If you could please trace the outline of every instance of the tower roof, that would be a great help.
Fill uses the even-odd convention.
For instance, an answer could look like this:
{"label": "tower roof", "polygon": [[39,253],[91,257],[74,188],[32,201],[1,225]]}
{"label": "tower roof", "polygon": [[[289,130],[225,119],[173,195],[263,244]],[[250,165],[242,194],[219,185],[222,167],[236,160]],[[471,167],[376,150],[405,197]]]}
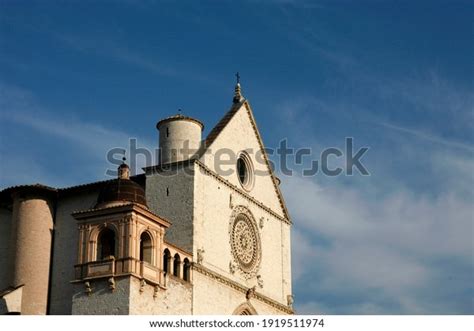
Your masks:
{"label": "tower roof", "polygon": [[193,122],[197,124],[201,127],[201,130],[205,129],[204,128],[204,124],[200,121],[194,118],[180,114],[176,114],[176,115],[171,116],[163,119],[158,122],[156,126],[157,130],[163,124],[167,122],[176,121],[180,121],[180,120]]}
{"label": "tower roof", "polygon": [[139,204],[147,208],[147,205],[145,191],[139,184],[131,180],[129,176],[129,168],[125,161],[125,156],[124,161],[118,168],[118,178],[110,182],[105,186],[102,189],[99,194],[96,207],[100,207],[110,203],[130,202]]}
{"label": "tower roof", "polygon": [[147,207],[146,197],[144,189],[140,185],[133,181],[129,179],[121,179],[119,178],[113,181],[112,181],[105,186],[100,192],[98,198],[96,208],[107,203],[118,202],[130,202],[137,203],[143,206]]}

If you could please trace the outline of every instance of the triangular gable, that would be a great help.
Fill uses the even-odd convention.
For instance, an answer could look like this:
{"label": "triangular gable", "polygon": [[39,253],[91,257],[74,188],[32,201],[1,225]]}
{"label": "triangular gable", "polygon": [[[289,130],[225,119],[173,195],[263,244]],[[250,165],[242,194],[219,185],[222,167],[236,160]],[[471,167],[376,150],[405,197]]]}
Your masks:
{"label": "triangular gable", "polygon": [[251,125],[257,139],[258,144],[264,158],[267,170],[269,174],[276,194],[283,213],[284,218],[290,221],[289,214],[282,194],[275,176],[269,162],[268,156],[264,148],[264,144],[257,126],[252,110],[248,101],[244,99],[239,102],[234,103],[231,108],[210,132],[205,140],[204,148],[201,155],[202,155],[209,149],[238,112],[243,108],[244,108],[250,120]]}
{"label": "triangular gable", "polygon": [[242,101],[244,102],[234,103],[231,108],[225,115],[216,125],[210,132],[207,137],[205,141],[205,149],[208,149],[212,144],[221,132],[230,121],[233,117],[246,101]]}

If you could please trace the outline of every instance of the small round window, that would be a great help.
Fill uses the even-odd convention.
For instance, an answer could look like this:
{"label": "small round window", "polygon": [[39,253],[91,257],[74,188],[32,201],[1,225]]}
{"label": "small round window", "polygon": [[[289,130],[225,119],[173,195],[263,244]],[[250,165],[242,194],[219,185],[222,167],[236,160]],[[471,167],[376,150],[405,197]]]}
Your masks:
{"label": "small round window", "polygon": [[242,152],[239,156],[237,160],[236,169],[238,179],[243,188],[247,190],[251,190],[253,186],[254,181],[253,172],[253,166],[251,161],[248,155],[247,154]]}

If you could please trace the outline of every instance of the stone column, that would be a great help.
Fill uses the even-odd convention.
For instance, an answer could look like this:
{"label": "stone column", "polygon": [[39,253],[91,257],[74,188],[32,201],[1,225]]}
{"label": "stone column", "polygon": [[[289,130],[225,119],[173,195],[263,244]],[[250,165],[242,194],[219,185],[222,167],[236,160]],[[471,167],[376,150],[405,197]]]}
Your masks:
{"label": "stone column", "polygon": [[173,275],[174,271],[174,258],[171,254],[170,257],[168,260],[168,273],[169,275]]}
{"label": "stone column", "polygon": [[52,192],[37,188],[29,188],[13,193],[12,240],[12,269],[11,282],[12,286],[17,286],[24,285],[22,298],[21,313],[30,315],[35,314],[46,314],[48,297],[52,238],[53,228],[53,204],[52,197],[48,197]]}

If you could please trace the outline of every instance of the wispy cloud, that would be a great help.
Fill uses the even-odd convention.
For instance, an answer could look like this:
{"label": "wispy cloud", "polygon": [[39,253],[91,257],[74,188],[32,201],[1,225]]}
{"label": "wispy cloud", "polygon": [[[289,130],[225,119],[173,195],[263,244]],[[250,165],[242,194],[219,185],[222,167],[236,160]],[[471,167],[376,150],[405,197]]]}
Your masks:
{"label": "wispy cloud", "polygon": [[81,36],[62,33],[51,32],[51,35],[60,41],[65,45],[71,48],[84,53],[92,54],[122,62],[160,76],[171,78],[184,79],[218,86],[215,80],[207,72],[205,75],[197,72],[195,68],[189,67],[184,68],[169,60],[166,60],[155,55],[152,59],[149,55],[145,55],[135,48],[130,47],[111,38],[105,37],[101,38],[96,36]]}
{"label": "wispy cloud", "polygon": [[109,39],[107,40],[94,37],[75,36],[62,33],[52,33],[53,36],[68,46],[74,49],[82,52],[91,53],[111,58],[128,63],[156,74],[169,77],[177,77],[179,74],[169,63],[165,64],[156,58],[152,60],[135,51],[132,50],[125,46],[121,45],[121,46]]}
{"label": "wispy cloud", "polygon": [[375,124],[400,132],[408,134],[417,138],[422,139],[439,144],[449,147],[462,149],[470,152],[474,152],[474,147],[471,145],[459,142],[444,138],[418,130],[403,127],[391,124],[389,123],[379,122]]}
{"label": "wispy cloud", "polygon": [[[293,238],[294,283],[311,283],[297,300],[305,313],[350,313],[358,310],[352,306],[354,302],[364,307],[365,313],[382,313],[388,310],[394,313],[439,313],[472,312],[468,297],[471,288],[473,243],[472,238],[472,202],[469,198],[461,199],[453,191],[437,197],[422,196],[402,190],[374,200],[368,198],[371,194],[338,184],[322,186],[306,178],[292,177],[283,179],[283,189],[295,223]],[[334,306],[327,302],[332,296],[351,297],[352,303],[339,302]],[[467,292],[460,302],[453,302],[450,296],[456,296],[457,287],[463,287]],[[444,287],[443,280],[449,280],[458,284],[448,289]],[[449,264],[447,260],[459,265],[461,269]],[[471,274],[457,274],[469,269]],[[318,305],[325,305],[324,311],[307,309],[323,309]]]}
{"label": "wispy cloud", "polygon": [[[30,91],[0,83],[0,106],[2,110],[0,117],[4,125],[21,128],[26,127],[35,131],[32,135],[38,134],[42,137],[48,136],[57,140],[57,146],[69,146],[70,155],[62,155],[66,158],[78,158],[77,152],[79,148],[88,152],[84,157],[88,159],[87,170],[95,172],[91,180],[104,173],[109,165],[106,159],[107,152],[113,148],[119,147],[128,150],[130,138],[137,138],[139,146],[154,152],[155,147],[154,142],[120,130],[108,128],[100,124],[82,119],[75,114],[66,112],[51,111],[39,105]],[[2,185],[26,183],[32,180],[39,181],[53,185],[61,185],[74,179],[72,174],[65,180],[63,174],[53,174],[42,167],[40,163],[36,162],[27,154],[28,150],[21,154],[16,151],[2,150],[2,158],[6,160],[2,164]],[[145,161],[139,158],[135,171],[139,172]],[[22,165],[29,165],[32,171],[20,171]],[[7,138],[3,133],[1,136],[3,148]],[[33,140],[31,149],[42,148],[39,146],[35,146]],[[55,154],[54,150],[50,150],[51,156]],[[25,172],[31,175],[25,177]]]}
{"label": "wispy cloud", "polygon": [[[334,136],[325,136],[311,129],[321,124],[308,113],[315,111],[330,118],[345,135],[370,133],[368,140],[375,134],[380,134],[373,143],[380,148],[371,147],[369,168],[373,174],[370,178],[334,178],[330,181],[319,177],[282,177],[282,187],[294,222],[293,235],[293,275],[295,284],[306,284],[304,288],[296,287],[296,307],[299,313],[366,314],[400,313],[405,314],[434,314],[473,313],[473,254],[474,176],[474,149],[469,138],[472,92],[455,88],[436,75],[427,80],[390,81],[388,85],[378,89],[376,77],[368,73],[366,81],[372,85],[373,107],[367,107],[349,98],[332,100],[309,96],[296,96],[289,102],[276,107],[285,123],[286,135],[297,138],[301,145],[310,146],[323,142],[335,145]],[[404,121],[390,118],[392,108],[409,113],[413,109],[423,113],[422,121]],[[456,129],[456,135],[443,136],[431,133],[441,131],[449,125]],[[435,100],[441,88],[447,100]],[[394,104],[388,103],[386,99],[395,100]],[[384,107],[382,112],[376,106]]]}
{"label": "wispy cloud", "polygon": [[[58,31],[50,28],[46,25],[40,25],[37,23],[21,21],[11,17],[3,17],[5,22],[16,26],[20,25],[24,28],[35,34],[45,35],[52,39],[57,46],[64,47],[86,54],[98,56],[120,62],[148,72],[152,74],[168,78],[183,79],[204,83],[215,87],[219,87],[218,80],[214,78],[207,71],[205,74],[201,72],[193,66],[174,61],[175,59],[167,57],[157,52],[157,50],[146,46],[141,48],[135,47],[120,39],[119,35],[105,33],[93,35],[71,33],[67,31]],[[144,10],[156,9],[156,4],[148,3],[147,4],[124,0],[124,4],[142,8]],[[18,62],[13,58],[4,57],[0,61],[7,63],[13,63],[17,66],[28,66],[24,63]]]}

